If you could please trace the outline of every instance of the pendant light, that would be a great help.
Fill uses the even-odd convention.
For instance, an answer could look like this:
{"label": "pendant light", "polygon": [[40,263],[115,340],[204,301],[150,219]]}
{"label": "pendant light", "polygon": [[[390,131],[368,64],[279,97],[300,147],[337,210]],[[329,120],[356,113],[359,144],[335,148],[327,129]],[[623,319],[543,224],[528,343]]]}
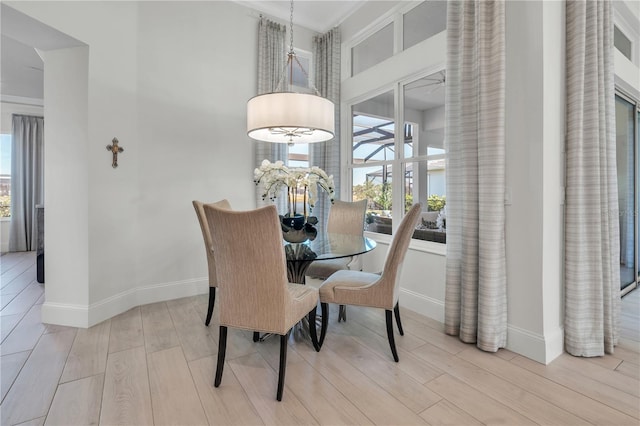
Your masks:
{"label": "pendant light", "polygon": [[[259,95],[250,99],[247,104],[247,130],[248,136],[255,140],[276,143],[299,144],[321,142],[332,139],[334,135],[335,122],[333,102],[321,96],[311,81],[309,83],[315,94],[293,92],[293,70],[294,62],[308,79],[308,75],[296,57],[293,47],[293,0],[290,9],[290,46],[284,71],[275,92]],[[278,92],[285,77],[287,67],[289,71],[289,91]]]}

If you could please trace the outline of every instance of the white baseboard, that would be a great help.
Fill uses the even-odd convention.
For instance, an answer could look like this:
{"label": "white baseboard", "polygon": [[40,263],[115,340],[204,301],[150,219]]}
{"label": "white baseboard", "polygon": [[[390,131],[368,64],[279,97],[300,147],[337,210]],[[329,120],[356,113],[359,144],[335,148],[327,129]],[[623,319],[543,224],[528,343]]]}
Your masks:
{"label": "white baseboard", "polygon": [[444,322],[444,302],[424,295],[407,289],[400,288],[400,292],[401,296],[400,305],[401,306],[417,313],[423,315],[441,322]]}
{"label": "white baseboard", "polygon": [[43,302],[41,310],[42,323],[74,327],[87,328],[90,326],[88,322],[88,305],[80,305],[64,304],[48,302]]}
{"label": "white baseboard", "polygon": [[[564,348],[563,337],[563,330],[559,328],[553,332],[545,336],[511,325],[507,325],[507,349],[526,357],[541,363],[547,364],[563,353]],[[401,295],[400,302],[401,306],[420,314],[444,323],[444,302],[407,289],[401,288],[400,291]]]}
{"label": "white baseboard", "polygon": [[507,349],[526,357],[546,365],[562,354],[564,349],[563,336],[563,330],[559,327],[555,332],[547,334],[546,336],[531,332],[512,325],[508,325],[507,330]]}
{"label": "white baseboard", "polygon": [[120,293],[90,305],[76,305],[45,302],[42,307],[42,322],[46,323],[85,328],[92,326],[137,306],[168,300],[208,293],[208,278],[193,279],[138,287]]}

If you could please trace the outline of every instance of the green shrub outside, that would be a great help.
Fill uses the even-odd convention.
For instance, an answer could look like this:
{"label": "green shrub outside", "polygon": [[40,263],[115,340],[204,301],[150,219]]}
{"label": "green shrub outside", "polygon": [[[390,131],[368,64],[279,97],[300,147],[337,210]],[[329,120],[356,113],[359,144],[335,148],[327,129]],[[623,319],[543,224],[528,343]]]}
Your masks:
{"label": "green shrub outside", "polygon": [[430,195],[427,200],[428,208],[429,211],[439,211],[443,209],[445,207],[446,203],[446,197],[444,196],[434,195]]}
{"label": "green shrub outside", "polygon": [[10,195],[6,195],[4,196],[0,196],[0,217],[10,217],[11,215],[10,209],[11,203],[11,197]]}

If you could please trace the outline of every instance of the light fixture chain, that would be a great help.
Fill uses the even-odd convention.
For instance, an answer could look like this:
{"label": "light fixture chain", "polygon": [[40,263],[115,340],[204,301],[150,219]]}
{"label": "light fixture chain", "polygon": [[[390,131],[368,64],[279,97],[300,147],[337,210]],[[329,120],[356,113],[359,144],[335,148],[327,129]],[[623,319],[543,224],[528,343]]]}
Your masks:
{"label": "light fixture chain", "polygon": [[290,53],[293,53],[294,51],[293,38],[293,0],[291,0],[290,7]]}

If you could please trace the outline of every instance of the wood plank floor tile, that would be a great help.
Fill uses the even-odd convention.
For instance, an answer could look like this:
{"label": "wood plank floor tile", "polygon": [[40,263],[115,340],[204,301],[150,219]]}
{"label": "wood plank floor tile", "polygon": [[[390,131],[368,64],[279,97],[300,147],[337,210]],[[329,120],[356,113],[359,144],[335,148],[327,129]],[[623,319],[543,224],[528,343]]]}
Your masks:
{"label": "wood plank floor tile", "polygon": [[616,371],[638,381],[640,380],[640,367],[636,364],[626,361],[622,361],[616,369]]}
{"label": "wood plank floor tile", "polygon": [[[382,309],[359,307],[354,307],[348,306],[347,322],[351,321],[355,321],[386,339],[387,337],[385,318],[385,313]],[[399,348],[410,351],[415,348],[420,346],[426,342],[425,340],[413,333],[407,333],[403,336],[400,336],[394,324],[394,329],[396,345]],[[337,315],[332,315],[330,319],[337,320]],[[423,328],[433,330],[434,334],[438,332],[428,327]],[[335,323],[339,327],[343,323]]]}
{"label": "wood plank floor tile", "polygon": [[[296,396],[320,424],[332,425],[345,424],[372,424],[370,419],[342,395],[341,391],[333,386],[302,357],[296,351],[302,347],[310,348],[311,344],[307,338],[296,338],[292,336],[289,341],[290,342],[287,359],[287,366],[286,385]],[[279,371],[279,339],[272,338],[256,345],[258,352],[264,358],[274,371]]]}
{"label": "wood plank floor tile", "polygon": [[5,285],[3,287],[0,291],[0,295],[3,297],[10,294],[17,294],[24,290],[28,286],[33,283],[36,283],[36,269],[35,265],[32,265]]}
{"label": "wood plank floor tile", "polygon": [[78,329],[75,340],[67,361],[61,378],[60,383],[66,382],[103,373],[105,372],[109,341],[109,337],[111,322],[108,320],[87,329]]}
{"label": "wood plank floor tile", "polygon": [[440,396],[432,392],[399,368],[399,363],[391,362],[390,349],[388,354],[381,355],[366,348],[349,337],[343,336],[335,336],[330,341],[326,341],[326,347],[338,353],[355,367],[378,384],[382,384],[385,390],[417,414],[441,400]]}
{"label": "wood plank floor tile", "polygon": [[144,346],[139,346],[134,348],[124,350],[109,354],[106,368],[104,390],[102,398],[102,408],[100,416],[100,425],[145,425],[152,424],[153,420],[146,354]]}
{"label": "wood plank floor tile", "polygon": [[617,371],[611,370],[596,364],[589,362],[590,358],[574,357],[565,353],[552,362],[555,367],[561,367],[570,371],[587,376],[601,383],[617,389],[636,397],[640,397],[640,384],[637,380],[621,374]]}
{"label": "wood plank floor tile", "polygon": [[10,303],[19,293],[8,293],[0,296],[0,310],[2,309]]}
{"label": "wood plank floor tile", "polygon": [[448,374],[444,374],[428,383],[426,386],[450,402],[459,407],[464,407],[483,423],[489,425],[497,424],[514,425],[534,425],[536,423],[520,414],[511,408],[487,396],[483,393]]}
{"label": "wood plank floor tile", "polygon": [[336,388],[318,372],[305,363],[295,363],[287,367],[287,387],[294,394],[321,425],[370,425],[374,423]]}
{"label": "wood plank floor tile", "polygon": [[518,386],[524,388],[529,392],[593,424],[637,425],[636,419],[606,405],[585,396],[577,390],[566,387],[546,378],[518,366],[513,362],[517,357],[510,361],[506,361],[479,350],[474,351],[470,350],[462,352],[458,356],[495,375],[513,383]]}
{"label": "wood plank floor tile", "polygon": [[109,343],[109,353],[112,353],[133,348],[137,346],[144,345],[144,341],[142,321],[140,308],[136,307],[116,316],[111,319],[111,331]]}
{"label": "wood plank floor tile", "polygon": [[24,422],[17,425],[15,426],[43,426],[45,423],[46,417],[44,416],[42,417],[41,417]]}
{"label": "wood plank floor tile", "polygon": [[180,344],[174,325],[170,316],[165,302],[161,302],[140,306],[141,312],[146,351],[150,353],[181,345]]}
{"label": "wood plank floor tile", "polygon": [[207,420],[182,350],[179,346],[155,352],[147,354],[151,398],[154,422],[157,425],[201,425],[206,424]]}
{"label": "wood plank floor tile", "polygon": [[216,354],[218,345],[215,331],[217,327],[213,326],[207,327],[202,321],[194,308],[194,304],[192,298],[186,298],[167,302],[167,306],[172,319],[186,358],[188,362],[197,359]]}
{"label": "wood plank floor tile", "polygon": [[471,426],[484,424],[465,411],[447,400],[441,400],[436,404],[419,414],[431,425],[436,426],[455,426],[466,425]]}
{"label": "wood plank floor tile", "polygon": [[[503,349],[492,355],[444,334],[444,324],[401,307],[405,336],[396,335],[400,363],[391,361],[383,310],[348,306],[346,322],[337,323],[337,305],[331,305],[328,335],[321,353],[315,352],[307,338],[294,333],[289,340],[286,385],[282,403],[275,400],[279,354],[279,338],[253,343],[251,331],[229,329],[226,366],[221,388],[213,388],[219,328],[219,309],[214,310],[211,327],[204,327],[209,295],[203,294],[135,308],[112,319],[102,338],[73,337],[89,331],[40,323],[40,307],[44,293],[34,300],[35,253],[13,253],[0,256],[0,304],[18,310],[32,302],[28,311],[1,316],[0,373],[4,398],[0,405],[0,424],[41,425],[45,423],[84,424],[95,423],[97,405],[101,424],[133,424],[137,425],[178,423],[209,424],[433,424],[524,423],[553,424],[640,425],[640,417],[627,414],[640,403],[640,337],[639,310],[628,295],[623,300],[622,335],[613,355],[586,359],[564,355],[546,367]],[[84,420],[73,420],[67,408],[83,398],[91,400],[72,409]],[[73,374],[87,377],[65,382],[61,380],[66,367],[68,378]],[[105,385],[94,384],[94,391],[82,387],[98,378]],[[85,356],[78,353],[106,354],[101,356]],[[92,415],[79,413],[89,407]],[[640,298],[640,289],[630,295]],[[92,365],[100,372],[91,375]]]}
{"label": "wood plank floor tile", "polygon": [[0,316],[18,314],[24,312],[26,312],[31,309],[44,292],[44,288],[42,284],[34,282],[30,284],[6,305],[0,312]]}
{"label": "wood plank floor tile", "polygon": [[5,287],[11,283],[15,278],[19,276],[32,266],[35,262],[35,256],[26,255],[18,262],[12,267],[7,270],[3,270],[0,276],[0,279],[2,287]]}
{"label": "wood plank floor tile", "polygon": [[0,370],[1,392],[0,402],[3,400],[31,352],[29,351],[25,351],[12,354],[6,355],[0,357]]}
{"label": "wood plank floor tile", "polygon": [[45,332],[45,327],[41,321],[41,307],[38,305],[34,305],[13,329],[0,345],[0,354],[4,355],[33,349],[37,343],[40,337]]}
{"label": "wood plank floor tile", "polygon": [[426,327],[412,318],[407,318],[407,320],[402,319],[403,325],[408,334],[414,335],[423,341],[431,344],[445,350],[450,353],[454,354],[469,348],[469,344],[463,342],[454,336],[448,336],[441,331],[430,327]]}
{"label": "wood plank floor tile", "polygon": [[[427,344],[413,351],[450,375],[496,401],[515,410],[520,414],[539,424],[552,425],[570,425],[586,424],[587,422],[575,415],[560,408],[546,400],[528,392],[526,386],[518,386],[491,373],[457,356],[452,356],[444,350],[431,345]],[[463,352],[480,352],[476,347]],[[490,355],[497,360],[504,361],[494,353]]]}
{"label": "wood plank floor tile", "polygon": [[[310,413],[286,384],[286,377],[282,401],[276,401],[277,386],[277,374],[257,352],[246,356],[236,358],[228,362],[229,367],[246,392],[249,399],[266,425],[287,425],[318,424],[317,420]],[[226,373],[223,373],[222,381],[220,387],[225,386]]]}
{"label": "wood plank floor tile", "polygon": [[213,385],[217,360],[216,355],[189,362],[189,367],[207,418],[210,425],[256,425],[263,424],[262,420],[228,363],[225,366],[222,385],[217,389]]}
{"label": "wood plank floor tile", "polygon": [[326,340],[321,352],[317,353],[313,348],[302,345],[296,346],[296,351],[321,374],[353,404],[376,424],[409,424],[413,425],[425,423],[423,419],[416,414],[410,409],[388,393],[384,388],[384,383],[378,384],[347,361],[343,357],[326,346]]}
{"label": "wood plank floor tile", "polygon": [[[12,268],[23,260],[27,257],[31,255],[31,252],[9,252],[5,253],[0,253],[0,271],[5,272]],[[35,256],[32,258],[35,259]]]}
{"label": "wood plank floor tile", "polygon": [[3,316],[0,321],[0,342],[4,341],[5,339],[11,332],[24,316],[24,314],[17,314],[11,315]]}
{"label": "wood plank floor tile", "polygon": [[1,412],[1,425],[11,425],[44,416],[47,414],[75,336],[75,331],[65,332],[43,335],[29,357],[2,403]]}
{"label": "wood plank floor tile", "polygon": [[[348,336],[377,354],[380,358],[387,359],[391,356],[390,348],[387,337],[383,337],[354,321],[348,321],[345,323],[336,324],[328,329],[327,341],[333,339],[332,335],[341,335]],[[423,384],[441,375],[443,372],[420,359],[410,352],[397,346],[398,355],[401,361],[397,365],[398,368],[408,374],[416,380]]]}
{"label": "wood plank floor tile", "polygon": [[93,425],[98,424],[100,412],[104,379],[104,374],[100,374],[61,384],[56,391],[51,407],[45,421],[45,425],[59,426],[76,425]]}
{"label": "wood plank floor tile", "polygon": [[518,355],[510,362],[564,386],[574,389],[580,389],[580,392],[596,401],[600,402],[616,409],[623,413],[640,420],[640,399],[589,377],[555,366],[553,362],[546,366]]}

